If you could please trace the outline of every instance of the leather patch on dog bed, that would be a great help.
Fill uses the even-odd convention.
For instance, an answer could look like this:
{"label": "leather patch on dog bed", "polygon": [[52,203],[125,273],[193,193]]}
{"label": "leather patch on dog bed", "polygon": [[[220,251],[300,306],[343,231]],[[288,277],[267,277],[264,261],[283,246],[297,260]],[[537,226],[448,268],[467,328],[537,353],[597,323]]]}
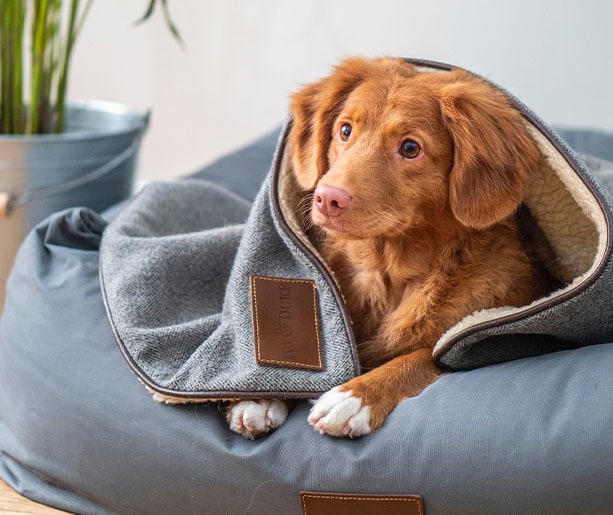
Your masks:
{"label": "leather patch on dog bed", "polygon": [[311,280],[256,276],[251,276],[251,291],[255,348],[257,364],[264,365],[313,370],[323,370],[319,329],[316,284]]}
{"label": "leather patch on dog bed", "polygon": [[424,515],[423,500],[420,496],[412,495],[368,495],[352,494],[305,492],[301,492],[303,515],[353,515],[357,514],[364,515]]}

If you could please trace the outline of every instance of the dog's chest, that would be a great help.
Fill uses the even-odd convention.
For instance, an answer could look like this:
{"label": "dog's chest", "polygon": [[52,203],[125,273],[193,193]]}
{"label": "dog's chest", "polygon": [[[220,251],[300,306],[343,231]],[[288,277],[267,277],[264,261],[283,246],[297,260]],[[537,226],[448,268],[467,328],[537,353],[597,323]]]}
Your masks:
{"label": "dog's chest", "polygon": [[351,316],[362,321],[359,325],[364,327],[364,331],[370,332],[367,327],[377,327],[387,315],[398,306],[405,292],[410,286],[409,281],[394,279],[383,267],[365,266],[349,261],[340,268],[340,272],[337,276]]}
{"label": "dog's chest", "polygon": [[[423,271],[412,266],[408,259],[404,259],[400,256],[382,252],[380,248],[367,247],[359,242],[341,242],[327,240],[321,249],[324,258],[332,269],[345,299],[346,305],[359,337],[367,337],[376,330],[387,316],[397,308],[405,296],[418,289],[424,276]],[[398,266],[401,261],[405,266]]]}

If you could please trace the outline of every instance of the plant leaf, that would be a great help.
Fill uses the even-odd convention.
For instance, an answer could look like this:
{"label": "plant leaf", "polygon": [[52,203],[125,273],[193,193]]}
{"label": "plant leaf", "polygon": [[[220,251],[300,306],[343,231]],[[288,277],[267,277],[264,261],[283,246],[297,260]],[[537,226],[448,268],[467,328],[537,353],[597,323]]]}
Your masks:
{"label": "plant leaf", "polygon": [[149,4],[145,13],[142,17],[134,22],[135,25],[139,25],[148,20],[152,15],[155,9],[155,6],[157,2],[157,0],[150,0]]}
{"label": "plant leaf", "polygon": [[[161,2],[165,20],[167,27],[177,42],[185,49],[185,44],[176,26],[172,20],[168,7],[167,0],[159,0]],[[145,13],[143,16],[134,22],[134,25],[137,26],[150,19],[154,12],[157,4],[158,0],[150,0]]]}
{"label": "plant leaf", "polygon": [[161,0],[165,18],[168,27],[170,31],[181,46],[185,47],[184,42],[176,26],[172,20],[170,14],[167,3],[167,0]]}

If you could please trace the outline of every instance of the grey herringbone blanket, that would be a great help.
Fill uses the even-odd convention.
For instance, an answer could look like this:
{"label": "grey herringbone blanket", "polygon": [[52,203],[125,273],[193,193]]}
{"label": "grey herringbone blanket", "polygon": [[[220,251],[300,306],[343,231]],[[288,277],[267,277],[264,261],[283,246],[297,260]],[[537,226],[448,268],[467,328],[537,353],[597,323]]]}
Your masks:
{"label": "grey herringbone blanket", "polygon": [[[311,397],[351,378],[359,372],[355,347],[338,292],[325,269],[312,261],[294,238],[281,228],[270,197],[271,181],[269,177],[252,207],[244,200],[212,184],[201,181],[185,181],[156,184],[146,188],[106,231],[101,249],[101,274],[108,312],[123,353],[142,381],[164,400],[230,398],[246,396]],[[316,363],[291,364],[291,355],[287,356],[287,366],[279,359],[259,364],[256,358],[251,282],[253,276],[313,281],[316,303],[317,334],[303,345],[320,345],[320,355],[315,357]],[[289,310],[284,304],[275,308],[264,303],[259,311],[268,309]]]}
{"label": "grey herringbone blanket", "polygon": [[[136,374],[161,400],[182,401],[250,397],[310,398],[360,373],[350,319],[331,273],[301,228],[298,212],[301,198],[288,161],[287,130],[283,131],[271,170],[253,205],[212,184],[189,180],[150,185],[107,227],[102,239],[100,271],[107,312],[123,354]],[[500,308],[476,312],[445,332],[433,350],[438,365],[451,369],[465,369],[536,354],[613,340],[613,312],[612,211],[608,188],[613,189],[613,164],[590,158],[580,159],[523,106],[512,99],[525,114],[528,126],[544,157],[525,201],[544,241],[542,257],[545,266],[564,287],[528,306]]]}

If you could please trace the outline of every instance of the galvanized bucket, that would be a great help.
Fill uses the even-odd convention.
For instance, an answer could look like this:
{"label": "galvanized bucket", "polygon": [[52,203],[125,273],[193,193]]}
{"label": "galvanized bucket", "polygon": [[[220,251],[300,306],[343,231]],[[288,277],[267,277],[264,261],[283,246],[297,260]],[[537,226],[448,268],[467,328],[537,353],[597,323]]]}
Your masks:
{"label": "galvanized bucket", "polygon": [[119,104],[98,101],[75,104],[68,107],[66,115],[67,128],[65,133],[33,136],[0,135],[0,312],[3,304],[5,283],[19,246],[29,230],[51,213],[71,207],[84,206],[100,211],[130,196],[133,190],[137,157],[142,137],[148,127],[149,113],[137,112]]}

